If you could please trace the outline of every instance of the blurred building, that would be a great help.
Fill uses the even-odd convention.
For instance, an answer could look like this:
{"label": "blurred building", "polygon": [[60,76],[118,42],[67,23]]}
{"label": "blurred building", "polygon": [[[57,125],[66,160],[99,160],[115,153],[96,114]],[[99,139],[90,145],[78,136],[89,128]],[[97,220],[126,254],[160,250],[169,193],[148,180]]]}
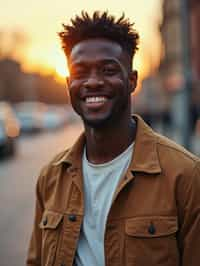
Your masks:
{"label": "blurred building", "polygon": [[176,0],[170,1],[164,0],[163,5],[163,20],[160,29],[162,40],[163,49],[163,53],[161,61],[159,70],[162,82],[163,88],[169,92],[175,90],[180,89],[182,85],[182,74],[183,70],[182,65],[182,50],[181,35],[180,2],[182,0]]}
{"label": "blurred building", "polygon": [[200,51],[199,47],[200,41],[200,32],[199,28],[200,22],[200,1],[198,0],[190,0],[191,21],[191,47],[192,51],[191,52],[192,56],[193,76],[194,82],[192,98],[193,106],[193,124],[198,119],[199,122],[196,126],[196,130],[200,135],[200,126],[199,128],[200,120]]}
{"label": "blurred building", "polygon": [[51,75],[45,75],[47,76],[36,74],[37,86],[37,96],[40,100],[40,101],[52,104],[65,104],[68,102],[68,98],[65,84],[61,83],[56,81],[55,76]]}
{"label": "blurred building", "polygon": [[[159,74],[162,88],[167,92],[168,101],[170,104],[171,99],[175,93],[183,88],[184,77],[183,76],[183,48],[182,41],[181,10],[181,0],[175,0],[171,1],[167,0],[163,0],[163,19],[160,28],[161,35],[163,48],[163,52],[160,64],[159,70]],[[188,10],[190,18],[190,38],[191,36],[190,45],[191,49],[190,54],[191,54],[192,74],[192,80],[193,82],[191,94],[192,94],[191,107],[193,127],[200,114],[200,52],[199,48],[200,38],[200,33],[199,29],[200,21],[200,0],[189,0],[189,10]]]}
{"label": "blurred building", "polygon": [[200,22],[200,1],[198,0],[190,0],[190,4],[191,22],[191,41],[192,55],[193,71],[193,75],[195,80],[199,82],[200,82],[200,51],[199,47],[200,39],[200,32],[199,28]]}
{"label": "blurred building", "polygon": [[23,101],[39,101],[48,103],[61,104],[66,104],[68,100],[67,95],[64,84],[56,80],[54,75],[42,75],[38,73],[26,73],[22,71],[20,63],[10,58],[2,58],[0,61],[0,101],[8,101],[12,103]]}
{"label": "blurred building", "polygon": [[0,100],[8,100],[12,102],[18,101],[22,96],[23,93],[21,89],[20,82],[22,73],[20,64],[17,62],[9,58],[5,58],[1,60],[0,61]]}
{"label": "blurred building", "polygon": [[160,77],[156,75],[150,75],[150,76],[143,80],[142,83],[142,87],[140,91],[133,97],[133,112],[135,112],[141,115],[146,122],[153,127],[155,127],[162,124],[162,131],[168,130],[170,125],[170,117],[168,108],[169,104],[168,100],[167,93],[166,91],[162,89]]}

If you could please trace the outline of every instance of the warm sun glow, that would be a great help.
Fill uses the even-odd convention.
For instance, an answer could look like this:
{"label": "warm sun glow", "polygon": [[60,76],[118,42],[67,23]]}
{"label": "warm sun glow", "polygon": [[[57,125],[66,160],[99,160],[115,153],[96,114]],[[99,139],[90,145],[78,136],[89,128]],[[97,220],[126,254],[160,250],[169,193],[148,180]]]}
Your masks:
{"label": "warm sun glow", "polygon": [[35,71],[39,71],[39,73],[46,75],[51,74],[55,75],[55,77],[57,80],[62,82],[69,74],[66,57],[65,57],[64,53],[59,45],[59,43],[55,43],[55,45],[51,46],[46,46],[45,50],[45,54],[41,48],[41,53],[38,48],[37,50],[31,49],[29,50],[29,54],[31,59],[30,61],[26,60],[24,60],[23,65],[23,69],[26,71],[31,72],[31,70]]}
{"label": "warm sun glow", "polygon": [[47,73],[52,73],[52,72],[54,73],[56,78],[61,81],[65,79],[69,74],[68,70],[67,61],[63,51],[62,50],[58,44],[53,47],[51,47],[48,49],[46,48],[47,55],[44,57],[39,59],[46,63],[43,65],[42,61],[41,64],[41,66],[42,64],[44,69],[46,65]]}
{"label": "warm sun glow", "polygon": [[[139,53],[135,58],[134,63],[134,68],[138,70],[140,80],[146,77],[154,66],[159,60],[160,54],[159,49],[160,45],[158,28],[160,24],[161,0],[155,0],[127,1],[116,1],[112,0],[108,2],[104,0],[95,2],[91,0],[81,1],[68,1],[60,0],[58,6],[55,1],[51,6],[47,0],[41,2],[20,0],[20,1],[5,1],[3,9],[0,9],[1,20],[0,23],[0,30],[1,36],[7,36],[7,33],[11,33],[17,30],[23,38],[13,39],[9,47],[9,42],[5,47],[7,52],[14,50],[13,53],[18,61],[22,64],[23,71],[28,72],[37,72],[46,75],[50,74],[55,75],[55,78],[62,82],[69,74],[66,61],[65,56],[62,50],[60,40],[57,33],[63,30],[62,23],[69,23],[71,17],[75,17],[76,14],[80,14],[82,10],[86,10],[91,14],[95,10],[105,11],[105,7],[112,14],[118,17],[124,12],[131,22],[135,22],[135,28],[139,31],[141,39]],[[13,3],[13,8],[9,7],[11,2]],[[18,41],[17,46],[14,42]],[[16,8],[18,12],[16,17]],[[0,45],[0,48],[5,46]],[[154,40],[153,42],[148,40]]]}
{"label": "warm sun glow", "polygon": [[55,53],[55,55],[53,59],[54,63],[53,64],[55,68],[57,74],[62,78],[67,78],[65,77],[69,75],[67,64],[67,63],[66,59],[63,53],[61,52],[57,52],[59,53]]}
{"label": "warm sun glow", "polygon": [[64,78],[69,75],[68,69],[67,67],[67,63],[64,57],[65,56],[56,58],[55,66],[56,72],[61,78]]}

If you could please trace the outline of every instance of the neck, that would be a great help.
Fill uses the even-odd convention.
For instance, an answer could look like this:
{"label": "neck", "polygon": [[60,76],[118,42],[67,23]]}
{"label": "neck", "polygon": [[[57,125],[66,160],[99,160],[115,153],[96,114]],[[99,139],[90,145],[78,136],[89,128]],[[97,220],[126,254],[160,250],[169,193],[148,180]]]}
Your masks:
{"label": "neck", "polygon": [[102,128],[93,128],[85,125],[86,139],[86,147],[88,160],[93,163],[99,164],[107,162],[113,159],[123,152],[133,142],[135,138],[136,130],[136,123],[130,116],[126,119],[122,119],[113,125]]}

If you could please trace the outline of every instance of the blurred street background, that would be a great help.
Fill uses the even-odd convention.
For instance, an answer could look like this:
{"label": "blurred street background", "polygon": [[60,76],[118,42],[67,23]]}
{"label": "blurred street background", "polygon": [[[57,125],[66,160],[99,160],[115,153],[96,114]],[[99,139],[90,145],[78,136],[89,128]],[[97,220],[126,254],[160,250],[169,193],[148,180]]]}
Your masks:
{"label": "blurred street background", "polygon": [[19,139],[17,145],[17,150],[15,156],[6,160],[1,161],[0,166],[0,207],[1,211],[0,226],[0,266],[6,266],[8,265],[17,266],[25,265],[25,256],[27,251],[31,230],[33,223],[34,212],[35,190],[36,181],[40,170],[48,161],[52,159],[54,155],[60,151],[65,147],[69,147],[81,130],[81,125],[76,123],[68,126],[62,130],[53,133],[49,132],[31,137],[31,139],[24,137]]}
{"label": "blurred street background", "polygon": [[78,117],[71,109],[65,83],[65,78],[68,74],[67,64],[56,32],[62,31],[61,24],[67,22],[82,10],[86,10],[90,13],[95,10],[107,10],[118,17],[124,12],[135,25],[140,34],[140,48],[133,62],[133,68],[139,71],[139,81],[137,89],[132,98],[132,111],[138,113],[157,131],[181,144],[200,157],[200,52],[199,48],[200,38],[200,4],[199,0],[147,0],[133,1],[124,0],[122,4],[113,0],[96,2],[91,0],[74,0],[73,4],[63,0],[53,3],[45,0],[41,2],[20,0],[15,3],[9,0],[4,3],[0,0],[1,5],[0,14],[1,18],[0,25],[0,208],[1,212],[0,225],[0,266],[19,266],[24,265],[33,222],[35,186],[40,169],[57,153],[65,148],[70,147],[83,128]]}

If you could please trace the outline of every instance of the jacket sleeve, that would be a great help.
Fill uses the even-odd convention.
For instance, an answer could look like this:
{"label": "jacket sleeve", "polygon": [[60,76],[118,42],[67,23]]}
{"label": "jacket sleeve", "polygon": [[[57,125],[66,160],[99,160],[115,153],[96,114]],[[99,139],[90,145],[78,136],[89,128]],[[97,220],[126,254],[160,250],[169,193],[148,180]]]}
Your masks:
{"label": "jacket sleeve", "polygon": [[26,263],[27,266],[41,266],[41,261],[42,233],[40,227],[39,229],[39,224],[41,221],[44,208],[43,204],[42,195],[42,181],[43,175],[41,174],[38,179],[36,187],[36,198],[35,211],[35,215],[33,229],[29,245],[28,253]]}
{"label": "jacket sleeve", "polygon": [[193,171],[192,175],[183,182],[179,188],[179,195],[182,194],[178,201],[179,215],[180,230],[178,235],[179,241],[180,254],[181,266],[199,266],[200,260],[200,166],[199,161]]}

